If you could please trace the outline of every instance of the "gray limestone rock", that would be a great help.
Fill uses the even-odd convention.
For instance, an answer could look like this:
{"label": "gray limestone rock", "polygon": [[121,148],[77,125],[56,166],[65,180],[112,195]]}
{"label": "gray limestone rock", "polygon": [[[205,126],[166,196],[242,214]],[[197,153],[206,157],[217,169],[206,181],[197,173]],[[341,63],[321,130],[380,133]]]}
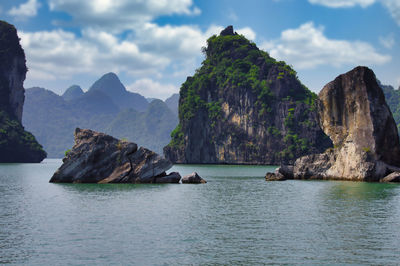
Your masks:
{"label": "gray limestone rock", "polygon": [[396,171],[397,172],[394,172],[388,175],[382,179],[381,178],[380,182],[400,182],[400,172]]}
{"label": "gray limestone rock", "polygon": [[137,144],[117,139],[105,134],[86,129],[81,129],[77,128],[75,132],[75,144],[63,160],[63,164],[55,173],[49,182],[74,183],[178,183],[180,179],[179,174],[173,173],[166,175],[165,171],[171,167],[172,163],[154,152],[142,147],[138,148]]}
{"label": "gray limestone rock", "polygon": [[193,183],[197,184],[202,183],[207,183],[207,181],[202,178],[195,172],[192,173],[192,174],[184,176],[182,179],[182,183]]}

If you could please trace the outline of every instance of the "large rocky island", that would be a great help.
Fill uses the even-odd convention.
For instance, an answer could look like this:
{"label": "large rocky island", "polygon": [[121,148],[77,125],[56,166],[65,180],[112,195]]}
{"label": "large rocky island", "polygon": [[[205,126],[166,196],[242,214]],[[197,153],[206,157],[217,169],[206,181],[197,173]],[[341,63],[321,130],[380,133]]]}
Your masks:
{"label": "large rocky island", "polygon": [[283,166],[274,173],[267,174],[266,179],[271,180],[294,179],[331,179],[365,181],[398,181],[400,174],[400,149],[399,138],[396,125],[381,88],[377,81],[374,72],[366,67],[357,67],[348,73],[338,76],[335,80],[327,84],[319,94],[319,109],[320,124],[325,133],[332,139],[334,146],[323,153],[304,156],[296,160],[293,166]]}
{"label": "large rocky island", "polygon": [[208,39],[208,45],[204,50],[206,58],[193,77],[188,77],[181,87],[179,105],[179,124],[171,134],[172,140],[164,149],[165,156],[175,163],[250,164],[278,164],[282,162],[291,163],[296,158],[302,155],[321,152],[333,144],[319,126],[314,102],[317,96],[305,87],[298,79],[295,71],[284,62],[275,60],[243,36],[234,32],[233,27],[229,26],[221,32],[219,36],[213,36]]}
{"label": "large rocky island", "polygon": [[19,162],[17,163],[29,162],[36,163],[41,161],[46,157],[46,153],[33,135],[25,130],[21,123],[24,103],[24,91],[23,83],[25,79],[27,70],[24,52],[20,44],[15,27],[7,22],[0,21],[0,163],[6,163]]}

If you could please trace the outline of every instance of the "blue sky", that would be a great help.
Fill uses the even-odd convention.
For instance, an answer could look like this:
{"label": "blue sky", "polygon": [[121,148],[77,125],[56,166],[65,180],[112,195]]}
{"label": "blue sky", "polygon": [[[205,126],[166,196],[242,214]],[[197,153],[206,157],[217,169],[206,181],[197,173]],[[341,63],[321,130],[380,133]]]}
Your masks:
{"label": "blue sky", "polygon": [[16,25],[27,58],[28,72],[24,87],[41,86],[61,94],[69,85],[78,84],[85,90],[104,73],[115,71],[128,89],[149,97],[165,98],[178,91],[181,83],[199,67],[203,57],[201,50],[209,36],[217,34],[228,25],[233,25],[236,31],[251,39],[260,47],[278,60],[284,60],[295,68],[301,81],[316,93],[327,83],[340,74],[348,71],[358,65],[365,65],[372,68],[382,83],[393,85],[396,89],[400,84],[400,0],[255,0],[239,1],[217,0],[213,1],[179,0],[94,0],[90,1],[72,0],[1,0],[0,5],[0,18]]}

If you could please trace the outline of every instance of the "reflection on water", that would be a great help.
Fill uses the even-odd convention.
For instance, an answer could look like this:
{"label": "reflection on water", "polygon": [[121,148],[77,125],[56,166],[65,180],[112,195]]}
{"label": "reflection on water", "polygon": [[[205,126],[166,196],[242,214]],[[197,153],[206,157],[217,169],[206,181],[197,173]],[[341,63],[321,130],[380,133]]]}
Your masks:
{"label": "reflection on water", "polygon": [[400,259],[400,186],[395,184],[384,184],[329,181],[304,181],[264,182],[264,174],[275,167],[251,166],[176,165],[170,171],[179,171],[183,175],[196,171],[209,182],[201,185],[174,184],[52,184],[47,182],[62,161],[47,161],[43,164],[24,164],[0,165],[0,263],[48,265],[59,264],[137,264],[141,265],[180,264],[295,264],[397,264]]}

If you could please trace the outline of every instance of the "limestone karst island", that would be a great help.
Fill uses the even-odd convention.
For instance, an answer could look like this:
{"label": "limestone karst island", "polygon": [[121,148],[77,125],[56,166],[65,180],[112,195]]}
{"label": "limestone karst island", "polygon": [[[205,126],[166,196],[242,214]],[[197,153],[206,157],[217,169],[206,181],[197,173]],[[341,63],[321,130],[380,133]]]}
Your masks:
{"label": "limestone karst island", "polygon": [[108,0],[85,1],[69,0],[2,0],[0,4],[0,265],[342,265],[399,265],[400,255],[400,2],[393,0],[254,0],[244,1],[176,0],[172,1]]}

